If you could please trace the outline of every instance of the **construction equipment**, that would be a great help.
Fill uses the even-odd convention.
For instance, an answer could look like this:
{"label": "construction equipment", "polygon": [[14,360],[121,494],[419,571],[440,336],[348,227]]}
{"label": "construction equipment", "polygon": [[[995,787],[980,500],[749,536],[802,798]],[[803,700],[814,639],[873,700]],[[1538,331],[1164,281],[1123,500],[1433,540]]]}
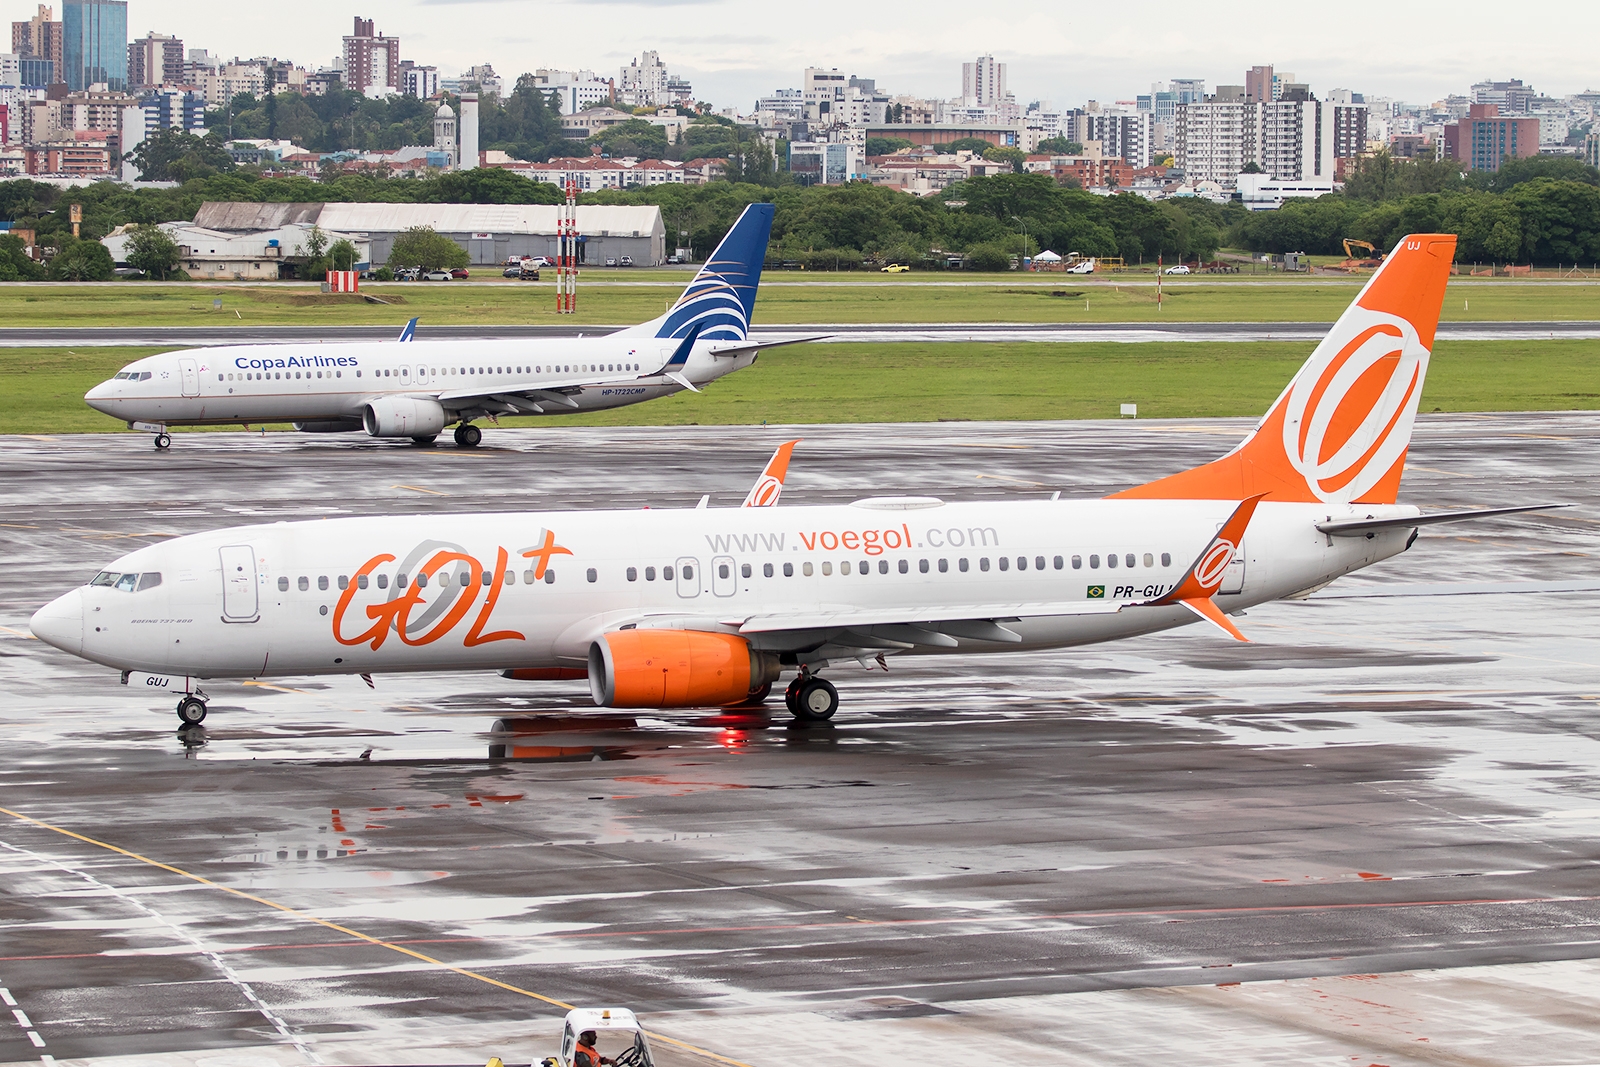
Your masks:
{"label": "construction equipment", "polygon": [[[1345,269],[1375,269],[1381,265],[1386,255],[1370,242],[1353,239],[1344,239],[1342,243],[1347,259],[1336,266]],[[1363,256],[1358,255],[1358,250],[1364,250],[1367,254]]]}

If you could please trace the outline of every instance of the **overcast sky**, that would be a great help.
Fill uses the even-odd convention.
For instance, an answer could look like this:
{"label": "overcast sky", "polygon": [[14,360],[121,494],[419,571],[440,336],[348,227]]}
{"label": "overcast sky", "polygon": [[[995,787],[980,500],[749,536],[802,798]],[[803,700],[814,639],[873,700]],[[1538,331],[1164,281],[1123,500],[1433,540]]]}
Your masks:
{"label": "overcast sky", "polygon": [[[1414,102],[1433,101],[1482,79],[1516,77],[1553,96],[1600,85],[1600,3],[1557,0],[1524,8],[1477,0],[1425,4],[1412,0],[1349,0],[1341,4],[1048,4],[929,0],[918,4],[841,0],[755,4],[716,0],[394,0],[331,4],[321,0],[281,0],[243,5],[182,0],[129,0],[129,34],[170,33],[225,57],[273,54],[310,67],[331,63],[355,14],[375,18],[381,32],[402,37],[402,57],[438,66],[447,77],[474,63],[489,62],[508,80],[534,67],[589,68],[606,77],[646,48],[659,51],[671,72],[692,78],[698,98],[748,111],[757,94],[800,84],[802,68],[814,64],[877,79],[880,89],[937,98],[960,95],[960,63],[986,51],[1008,65],[1008,86],[1022,103],[1043,98],[1061,107],[1131,98],[1172,77],[1204,77],[1209,85],[1241,82],[1245,68],[1262,62],[1293,73],[1318,93],[1337,87]],[[37,0],[0,0],[7,21],[29,17]]]}

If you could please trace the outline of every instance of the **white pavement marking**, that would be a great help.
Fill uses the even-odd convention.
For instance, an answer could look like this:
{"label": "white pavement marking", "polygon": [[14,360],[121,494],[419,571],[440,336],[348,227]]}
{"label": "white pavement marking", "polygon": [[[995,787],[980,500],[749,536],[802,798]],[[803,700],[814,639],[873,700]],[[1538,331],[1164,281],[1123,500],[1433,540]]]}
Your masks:
{"label": "white pavement marking", "polygon": [[[257,997],[254,991],[218,953],[205,945],[181,925],[170,920],[137,898],[63,861],[0,840],[0,846],[14,853],[31,858],[36,862],[71,874],[142,912],[171,931],[175,935],[195,948],[197,952],[207,958],[228,981],[238,988],[241,994],[310,1064],[321,1064],[321,1060],[302,1039],[293,1032],[279,1015]],[[31,1026],[21,1009],[13,1012],[25,1028]],[[45,1043],[37,1034],[30,1031],[29,1036],[37,1047],[45,1047]]]}

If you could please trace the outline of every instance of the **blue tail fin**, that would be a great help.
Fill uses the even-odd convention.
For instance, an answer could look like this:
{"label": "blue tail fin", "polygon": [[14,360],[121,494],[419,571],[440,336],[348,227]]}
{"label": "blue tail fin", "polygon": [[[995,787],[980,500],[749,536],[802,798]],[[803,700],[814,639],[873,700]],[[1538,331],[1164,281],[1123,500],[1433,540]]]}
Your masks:
{"label": "blue tail fin", "polygon": [[413,341],[415,336],[415,330],[419,319],[413,316],[406,325],[401,332],[398,338],[398,342],[406,342]]}
{"label": "blue tail fin", "polygon": [[685,337],[696,325],[701,340],[745,340],[749,329],[775,211],[773,204],[749,204],[680,298],[666,314],[650,322],[623,330],[620,334],[675,338]]}

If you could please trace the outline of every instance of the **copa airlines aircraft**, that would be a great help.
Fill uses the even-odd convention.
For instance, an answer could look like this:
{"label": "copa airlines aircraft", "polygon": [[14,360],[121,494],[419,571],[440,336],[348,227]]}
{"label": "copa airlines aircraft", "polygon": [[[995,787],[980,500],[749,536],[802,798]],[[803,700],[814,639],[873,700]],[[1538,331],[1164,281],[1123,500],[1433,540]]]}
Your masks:
{"label": "copa airlines aircraft", "polygon": [[[597,705],[620,708],[675,708],[758,704],[787,672],[787,705],[800,720],[831,718],[839,696],[822,672],[840,664],[879,667],[898,655],[1050,649],[1136,636],[1204,620],[1243,640],[1230,616],[1259,603],[1302,595],[1409,548],[1424,524],[1525,509],[1423,514],[1395,502],[1455,245],[1453,235],[1415,235],[1401,241],[1242,445],[1216,461],[1100,499],[956,503],[918,497],[872,498],[841,506],[569,512],[355,518],[241,527],[179,538],[132,552],[36,613],[33,634],[58,648],[116,669],[165,676],[184,691],[179,717],[192,724],[206,714],[197,679],[384,672],[497,670],[522,678],[587,677]],[[747,502],[773,502],[789,455],[782,448]]]}
{"label": "copa airlines aircraft", "polygon": [[[747,337],[774,213],[773,204],[750,204],[674,306],[656,320],[601,337],[568,339],[241,345],[182,350],[140,359],[85,394],[89,406],[154,434],[158,450],[170,446],[169,426],[290,422],[303,432],[365,431],[373,437],[406,438],[427,446],[451,423],[457,445],[475,447],[483,435],[473,420],[518,415],[568,414],[642,402],[696,387],[754,363],[761,348],[816,338],[798,338],[756,343]],[[410,341],[410,325],[400,339]]]}

